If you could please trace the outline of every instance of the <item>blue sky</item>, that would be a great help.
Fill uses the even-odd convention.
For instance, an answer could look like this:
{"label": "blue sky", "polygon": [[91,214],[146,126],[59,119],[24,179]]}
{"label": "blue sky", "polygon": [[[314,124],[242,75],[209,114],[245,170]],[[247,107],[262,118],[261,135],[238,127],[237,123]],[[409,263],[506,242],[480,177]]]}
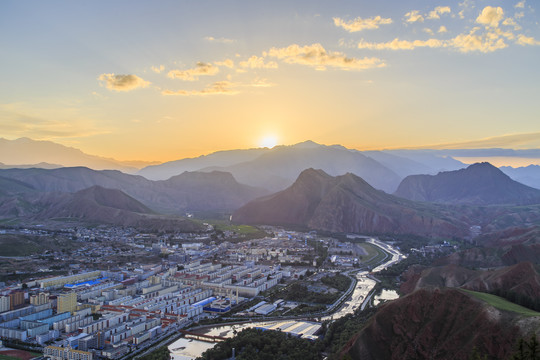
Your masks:
{"label": "blue sky", "polygon": [[77,147],[88,153],[121,159],[170,160],[224,149],[256,147],[273,142],[291,144],[310,139],[323,144],[341,144],[356,150],[432,146],[465,142],[469,147],[495,146],[521,148],[540,147],[539,103],[540,85],[540,31],[537,2],[529,1],[336,1],[151,1],[5,1],[0,2],[0,136],[11,139],[25,136]]}

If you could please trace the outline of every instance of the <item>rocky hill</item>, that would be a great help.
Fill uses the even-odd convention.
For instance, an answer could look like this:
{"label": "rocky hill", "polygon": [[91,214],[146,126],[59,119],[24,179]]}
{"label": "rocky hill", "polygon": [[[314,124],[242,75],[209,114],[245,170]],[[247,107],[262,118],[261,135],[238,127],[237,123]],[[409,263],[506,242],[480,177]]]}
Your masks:
{"label": "rocky hill", "polygon": [[492,293],[502,290],[515,293],[521,296],[535,299],[540,298],[540,276],[531,262],[522,262],[511,266],[503,267],[492,270],[473,270],[454,265],[441,266],[425,268],[418,266],[411,267],[402,277],[404,281],[401,286],[402,293],[410,293],[416,290],[424,288],[442,288],[444,287],[455,288],[459,287],[471,290]]}
{"label": "rocky hill", "polygon": [[464,169],[454,171],[442,172],[436,175],[412,175],[407,177],[402,181],[394,194],[411,200],[455,204],[490,205],[497,204],[513,205],[534,204],[540,203],[540,190],[531,188],[513,180],[497,168],[488,163],[476,163]]}
{"label": "rocky hill", "polygon": [[313,229],[335,232],[374,233],[401,233],[437,236],[465,236],[469,227],[455,218],[445,208],[427,204],[420,204],[387,194],[374,188],[358,176],[351,174],[333,177],[321,170],[308,169],[302,172],[294,184],[285,190],[250,202],[235,212],[232,218],[236,223],[282,225],[298,225]]}
{"label": "rocky hill", "polygon": [[130,226],[155,230],[201,231],[201,226],[184,218],[160,216],[156,214],[143,204],[117,189],[108,189],[98,186],[94,186],[74,193],[44,193],[32,202],[34,208],[39,210],[31,218],[37,220],[80,220],[81,222]]}
{"label": "rocky hill", "polygon": [[422,359],[442,359],[468,360],[474,348],[491,359],[507,359],[513,352],[513,346],[520,337],[528,337],[528,331],[540,326],[540,317],[525,317],[517,313],[500,310],[473,296],[456,289],[420,289],[406,296],[381,306],[366,328],[350,341],[347,347],[343,350],[342,355],[348,354],[352,359],[372,360],[387,359],[403,360]]}

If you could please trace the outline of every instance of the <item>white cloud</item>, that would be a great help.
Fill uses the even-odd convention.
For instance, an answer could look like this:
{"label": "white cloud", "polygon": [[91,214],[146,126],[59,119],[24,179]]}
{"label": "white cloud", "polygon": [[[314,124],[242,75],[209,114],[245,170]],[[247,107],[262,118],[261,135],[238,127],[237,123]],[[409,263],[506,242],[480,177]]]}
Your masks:
{"label": "white cloud", "polygon": [[234,68],[234,61],[230,59],[225,59],[227,60],[219,61],[214,62],[215,65],[220,66],[224,66],[230,68]]}
{"label": "white cloud", "polygon": [[451,40],[451,45],[455,48],[462,52],[468,52],[477,51],[487,53],[502,49],[508,46],[504,41],[504,39],[500,37],[498,33],[494,31],[487,31],[477,35],[478,28],[474,28],[467,34],[460,34]]}
{"label": "white cloud", "polygon": [[518,37],[517,43],[520,45],[524,46],[527,45],[540,45],[540,41],[537,40],[532,37],[529,37],[522,34],[521,33]]}
{"label": "white cloud", "polygon": [[263,57],[258,57],[254,55],[253,54],[248,60],[240,62],[239,64],[242,68],[259,69],[273,69],[278,68],[278,64],[277,63],[273,61],[265,62]]}
{"label": "white cloud", "polygon": [[432,30],[428,28],[424,28],[423,31],[428,34],[430,35],[434,35],[434,34],[433,30]]}
{"label": "white cloud", "polygon": [[523,1],[520,1],[513,7],[518,8],[524,8],[525,6],[525,0],[521,0]]}
{"label": "white cloud", "polygon": [[516,30],[517,31],[522,29],[522,27],[516,23],[516,21],[512,18],[506,18],[503,22],[502,24],[506,26],[513,26],[514,30]]}
{"label": "white cloud", "polygon": [[405,21],[409,23],[419,22],[423,22],[424,21],[424,17],[420,14],[418,10],[414,10],[405,14]]}
{"label": "white cloud", "polygon": [[499,23],[504,17],[504,10],[500,7],[496,7],[486,6],[479,15],[476,20],[477,23],[485,25],[491,27],[498,27]]}
{"label": "white cloud", "polygon": [[331,67],[346,70],[360,70],[372,68],[382,67],[386,66],[383,60],[374,57],[354,58],[350,58],[340,52],[327,52],[322,45],[318,44],[307,45],[302,47],[296,44],[291,45],[285,48],[271,48],[268,52],[264,52],[264,56],[276,57],[290,64],[300,64],[313,67],[318,70],[326,70],[327,67]]}
{"label": "white cloud", "polygon": [[388,42],[382,43],[373,43],[361,41],[358,45],[358,49],[381,50],[412,50],[419,47],[438,48],[446,46],[444,41],[436,39],[420,40],[409,41],[407,40],[401,40],[397,38],[393,40]]}
{"label": "white cloud", "polygon": [[444,26],[440,26],[437,32],[440,33],[444,33],[448,32],[447,28]]}
{"label": "white cloud", "polygon": [[182,80],[189,81],[194,81],[198,80],[199,76],[213,76],[219,72],[219,68],[210,64],[202,62],[198,62],[195,68],[191,69],[183,70],[172,70],[168,72],[167,77],[174,79],[178,78]]}
{"label": "white cloud", "polygon": [[358,17],[351,21],[346,21],[340,18],[335,17],[333,19],[335,26],[340,27],[351,33],[361,31],[367,29],[378,29],[380,25],[391,24],[393,19],[389,18],[382,18],[380,15],[375,17],[367,18],[363,19]]}
{"label": "white cloud", "polygon": [[210,36],[208,36],[204,38],[204,39],[209,42],[214,42],[226,44],[234,43],[236,41],[233,39],[221,38],[217,38]]}
{"label": "white cloud", "polygon": [[103,82],[108,89],[118,91],[130,91],[139,88],[143,88],[149,85],[150,83],[135,75],[116,75],[112,73],[107,74],[102,74],[97,78]]}
{"label": "white cloud", "polygon": [[448,6],[438,6],[428,14],[427,19],[440,19],[440,15],[442,15],[446,13],[451,13],[451,8]]}

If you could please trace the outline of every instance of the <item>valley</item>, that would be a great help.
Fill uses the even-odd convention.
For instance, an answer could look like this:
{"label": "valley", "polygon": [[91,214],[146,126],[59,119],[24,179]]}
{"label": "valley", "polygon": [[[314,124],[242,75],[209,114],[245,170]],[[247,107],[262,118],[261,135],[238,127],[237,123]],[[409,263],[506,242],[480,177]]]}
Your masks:
{"label": "valley", "polygon": [[[190,169],[167,179],[153,180],[116,171],[77,167],[0,169],[0,289],[4,303],[0,333],[11,347],[21,343],[24,348],[51,356],[61,351],[80,351],[91,358],[148,358],[169,352],[179,359],[212,358],[215,350],[232,357],[230,345],[239,333],[255,342],[262,340],[259,328],[293,334],[309,342],[299,346],[318,358],[387,359],[399,354],[411,359],[431,357],[444,360],[457,347],[456,359],[468,359],[473,350],[497,359],[511,356],[515,344],[537,330],[540,292],[539,257],[540,191],[517,182],[486,162],[431,175],[408,174],[398,185],[381,182],[377,178],[398,179],[410,169],[433,169],[438,157],[424,154],[424,162],[376,152],[362,154],[339,147],[307,142],[280,149],[218,153],[168,164]],[[371,174],[368,182],[358,175],[354,164]],[[259,174],[264,181],[243,177],[242,172]],[[322,166],[327,170],[312,168],[299,170],[302,163]],[[458,162],[440,157],[440,164],[458,166]],[[495,333],[497,345],[490,343],[484,333]],[[328,165],[345,157],[340,167]],[[472,340],[457,335],[463,330]],[[67,309],[63,299],[73,299]],[[155,164],[148,171],[161,168]]]}

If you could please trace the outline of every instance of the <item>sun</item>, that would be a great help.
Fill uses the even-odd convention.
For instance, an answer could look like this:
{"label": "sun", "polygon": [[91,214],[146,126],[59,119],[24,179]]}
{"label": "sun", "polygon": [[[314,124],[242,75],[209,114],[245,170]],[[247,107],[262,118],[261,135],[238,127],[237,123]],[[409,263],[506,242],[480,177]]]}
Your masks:
{"label": "sun", "polygon": [[274,147],[278,144],[278,141],[276,137],[274,136],[264,136],[266,137],[262,138],[259,144],[260,147],[265,148],[270,148],[270,149]]}

